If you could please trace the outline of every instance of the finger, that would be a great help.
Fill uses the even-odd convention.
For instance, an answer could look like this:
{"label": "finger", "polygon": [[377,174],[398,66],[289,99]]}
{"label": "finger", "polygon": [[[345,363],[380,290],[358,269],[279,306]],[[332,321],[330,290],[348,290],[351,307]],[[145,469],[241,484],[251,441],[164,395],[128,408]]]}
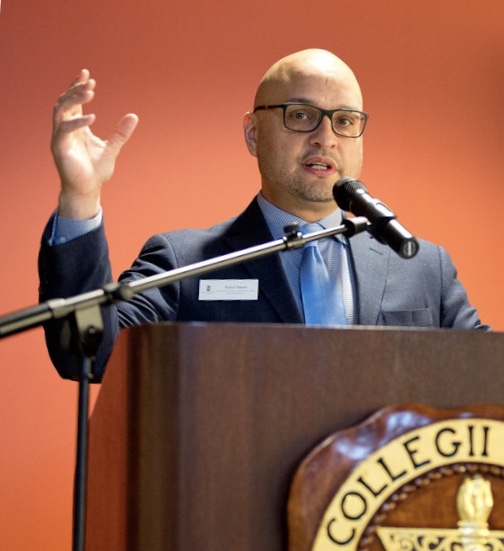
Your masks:
{"label": "finger", "polygon": [[96,80],[89,78],[89,71],[83,69],[80,74],[76,77],[67,91],[60,95],[57,103],[54,107],[53,113],[55,122],[59,120],[82,115],[82,105],[90,102],[94,97],[94,90],[96,86]]}
{"label": "finger", "polygon": [[83,69],[72,82],[68,89],[64,93],[60,95],[60,101],[64,101],[66,98],[70,98],[75,95],[78,96],[85,92],[89,90],[94,90],[96,86],[96,81],[90,78],[90,74],[87,69]]}
{"label": "finger", "polygon": [[64,114],[68,112],[72,112],[76,109],[79,111],[82,105],[93,100],[95,94],[94,90],[96,83],[91,79],[85,83],[77,85],[60,95],[54,109],[57,113]]}
{"label": "finger", "polygon": [[[87,131],[92,136],[91,131],[86,129],[94,123],[96,118],[94,114],[90,114],[85,116],[64,121],[62,121],[58,124],[54,126],[51,139],[51,149],[55,155],[60,147],[66,147],[62,144],[66,144],[68,139],[72,140],[72,134],[77,131]],[[83,137],[82,139],[87,139]]]}
{"label": "finger", "polygon": [[93,114],[90,114],[80,117],[73,118],[62,122],[58,125],[59,132],[63,134],[72,132],[81,128],[87,127],[91,126],[94,122],[97,117]]}
{"label": "finger", "polygon": [[79,83],[80,82],[84,82],[88,80],[89,80],[90,74],[89,70],[87,69],[82,69],[80,72],[74,79],[71,83],[70,88]]}
{"label": "finger", "polygon": [[57,106],[54,108],[53,119],[53,125],[52,132],[53,138],[61,134],[65,134],[93,124],[96,118],[96,114],[89,114],[83,115],[81,108],[74,107],[72,110],[65,110],[62,106]]}

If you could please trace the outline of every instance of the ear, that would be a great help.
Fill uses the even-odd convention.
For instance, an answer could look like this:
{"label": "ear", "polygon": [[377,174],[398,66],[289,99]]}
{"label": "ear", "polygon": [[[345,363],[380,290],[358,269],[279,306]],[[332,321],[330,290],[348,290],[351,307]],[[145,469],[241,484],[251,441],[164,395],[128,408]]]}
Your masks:
{"label": "ear", "polygon": [[243,121],[243,127],[245,140],[247,147],[252,156],[257,156],[257,120],[255,115],[251,112],[247,112],[244,116]]}

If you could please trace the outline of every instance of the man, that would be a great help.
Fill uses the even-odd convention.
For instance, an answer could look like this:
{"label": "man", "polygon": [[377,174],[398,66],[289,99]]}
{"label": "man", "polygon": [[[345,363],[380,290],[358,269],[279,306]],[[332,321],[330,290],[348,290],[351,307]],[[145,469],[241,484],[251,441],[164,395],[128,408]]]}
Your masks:
{"label": "man", "polygon": [[[130,270],[121,275],[121,280],[130,281],[280,238],[286,225],[319,222],[322,227],[335,227],[343,217],[333,198],[333,184],[341,177],[360,178],[363,156],[363,132],[367,119],[358,82],[348,66],[328,51],[313,49],[294,53],[273,64],[261,81],[255,99],[254,110],[244,115],[244,133],[248,150],[257,157],[261,178],[261,191],[241,216],[209,229],[172,232],[151,238]],[[103,142],[91,133],[90,127],[96,116],[83,114],[82,106],[93,100],[95,83],[84,69],[55,106],[52,150],[61,181],[58,211],[45,230],[40,256],[41,300],[75,295],[101,287],[112,279],[101,215],[100,194],[102,185],[111,177],[117,155],[136,127],[138,117],[126,114],[109,142]],[[364,232],[347,241],[343,238],[322,239],[319,247],[332,279],[336,280],[346,324],[485,329],[470,303],[446,251],[422,240],[418,256],[406,261]],[[302,250],[269,256],[212,273],[209,278],[192,278],[135,295],[132,300],[103,309],[105,332],[98,357],[96,379],[100,379],[115,338],[122,326],[165,321],[220,321],[276,323],[305,323],[308,307],[301,290]],[[46,325],[46,338],[53,361],[62,376],[75,377],[76,357],[68,348],[68,335],[60,323],[52,322]],[[257,300],[208,300],[199,284],[207,279],[241,281],[257,289]]]}

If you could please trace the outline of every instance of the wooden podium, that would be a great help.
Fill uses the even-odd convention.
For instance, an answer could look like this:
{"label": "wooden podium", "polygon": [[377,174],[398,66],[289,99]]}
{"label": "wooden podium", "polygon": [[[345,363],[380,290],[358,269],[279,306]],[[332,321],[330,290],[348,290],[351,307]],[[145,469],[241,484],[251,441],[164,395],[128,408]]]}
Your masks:
{"label": "wooden podium", "polygon": [[496,333],[367,328],[328,329],[281,325],[190,323],[137,327],[123,331],[116,345],[91,418],[88,481],[87,551],[287,551],[286,505],[291,478],[299,463],[313,447],[332,432],[354,425],[384,406],[413,401],[442,408],[479,404],[504,404],[504,336]]}

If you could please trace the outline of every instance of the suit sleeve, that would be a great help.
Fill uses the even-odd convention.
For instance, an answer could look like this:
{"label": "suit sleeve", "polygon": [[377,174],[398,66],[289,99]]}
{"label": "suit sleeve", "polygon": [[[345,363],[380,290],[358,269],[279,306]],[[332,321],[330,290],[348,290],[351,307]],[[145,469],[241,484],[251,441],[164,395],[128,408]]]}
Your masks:
{"label": "suit sleeve", "polygon": [[[48,245],[52,223],[50,221],[43,235],[38,264],[40,281],[39,298],[41,302],[56,298],[67,298],[100,288],[112,281],[107,242],[102,225],[97,229],[64,244],[53,246]],[[78,379],[81,363],[80,355],[73,335],[71,318],[62,320],[52,320],[44,324],[45,337],[50,357],[58,372],[63,378]],[[95,382],[100,382],[105,365],[119,330],[116,307],[105,307],[101,309],[105,328],[103,338],[99,347],[96,364]]]}
{"label": "suit sleeve", "polygon": [[[68,298],[101,288],[112,281],[108,247],[103,224],[96,229],[66,243],[54,246],[49,245],[51,221],[44,232],[39,257],[40,297],[41,302],[56,298]],[[121,328],[137,325],[177,320],[180,292],[180,286],[177,282],[168,286],[146,290],[136,294],[126,302],[119,302],[102,307],[101,312],[104,326],[103,335],[97,354],[93,382],[100,382],[113,346]],[[47,347],[52,361],[62,378],[77,379],[81,365],[81,357],[72,324],[72,319],[63,321],[52,320],[44,325]],[[151,238],[145,245],[132,267],[121,275],[120,282],[129,282],[165,272],[176,267],[177,259],[169,241],[160,235]]]}

